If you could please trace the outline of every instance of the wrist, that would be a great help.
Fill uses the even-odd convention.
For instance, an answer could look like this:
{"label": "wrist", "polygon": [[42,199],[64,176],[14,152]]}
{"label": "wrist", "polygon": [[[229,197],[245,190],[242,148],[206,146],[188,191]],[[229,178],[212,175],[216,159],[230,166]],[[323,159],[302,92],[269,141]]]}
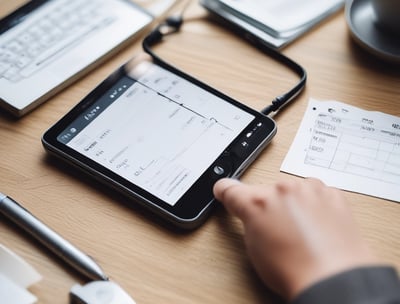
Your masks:
{"label": "wrist", "polygon": [[288,299],[291,300],[295,298],[305,290],[318,283],[341,273],[349,271],[356,268],[367,267],[372,267],[379,264],[374,256],[367,254],[362,257],[358,256],[358,257],[355,256],[348,259],[344,259],[336,258],[330,261],[325,261],[320,264],[310,265],[304,265],[304,269],[300,269],[292,279],[287,281],[288,283],[286,295]]}
{"label": "wrist", "polygon": [[353,269],[336,274],[311,286],[300,293],[291,303],[294,304],[311,304],[315,303],[334,304],[340,303],[345,304],[349,303],[353,304],[376,303],[383,303],[384,298],[386,303],[396,303],[400,298],[400,283],[399,278],[394,268],[382,265],[374,266],[357,267]]}

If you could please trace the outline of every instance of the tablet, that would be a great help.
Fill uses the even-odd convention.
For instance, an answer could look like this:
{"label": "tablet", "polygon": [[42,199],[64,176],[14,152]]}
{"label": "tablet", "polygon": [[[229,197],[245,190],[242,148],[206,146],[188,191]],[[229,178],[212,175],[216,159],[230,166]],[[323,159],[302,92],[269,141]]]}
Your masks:
{"label": "tablet", "polygon": [[222,177],[239,177],[276,134],[276,126],[273,120],[174,68],[153,62],[147,54],[141,54],[128,62],[111,75],[104,81],[43,135],[42,142],[46,150],[76,166],[102,182],[125,194],[133,204],[139,203],[177,226],[190,229],[199,226],[206,218],[214,204],[212,189],[215,182]]}

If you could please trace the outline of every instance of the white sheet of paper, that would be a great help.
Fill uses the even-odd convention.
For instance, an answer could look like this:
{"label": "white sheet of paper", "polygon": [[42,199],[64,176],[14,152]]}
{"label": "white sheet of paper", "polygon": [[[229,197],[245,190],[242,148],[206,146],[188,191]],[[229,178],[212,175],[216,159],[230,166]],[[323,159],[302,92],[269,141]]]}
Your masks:
{"label": "white sheet of paper", "polygon": [[24,288],[20,286],[5,276],[0,272],[0,295],[1,303],[24,304],[32,304],[36,302],[37,298]]}
{"label": "white sheet of paper", "polygon": [[279,32],[293,31],[322,16],[333,8],[343,4],[344,0],[305,0],[301,1],[295,0],[219,0],[222,2],[238,11],[243,13],[273,29]]}
{"label": "white sheet of paper", "polygon": [[311,99],[307,108],[299,129],[290,149],[281,166],[281,171],[305,177],[317,177],[327,184],[341,189],[365,194],[395,201],[400,201],[400,147],[400,118],[379,112],[366,111],[337,101],[328,101],[322,102]]}
{"label": "white sheet of paper", "polygon": [[26,290],[26,288],[37,282],[43,277],[29,264],[19,256],[6,247],[0,244],[0,303],[27,304],[36,303],[36,297]]}

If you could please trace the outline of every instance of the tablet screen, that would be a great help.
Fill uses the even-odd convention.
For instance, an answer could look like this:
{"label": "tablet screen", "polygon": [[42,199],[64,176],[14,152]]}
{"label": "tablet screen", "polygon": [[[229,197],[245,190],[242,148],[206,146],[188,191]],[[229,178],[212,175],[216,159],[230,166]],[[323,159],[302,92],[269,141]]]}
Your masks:
{"label": "tablet screen", "polygon": [[110,89],[77,118],[58,136],[57,140],[159,198],[173,207],[179,200],[229,145],[249,124],[256,117],[182,78],[164,69],[149,62],[141,62],[125,76],[120,78],[111,89]]}

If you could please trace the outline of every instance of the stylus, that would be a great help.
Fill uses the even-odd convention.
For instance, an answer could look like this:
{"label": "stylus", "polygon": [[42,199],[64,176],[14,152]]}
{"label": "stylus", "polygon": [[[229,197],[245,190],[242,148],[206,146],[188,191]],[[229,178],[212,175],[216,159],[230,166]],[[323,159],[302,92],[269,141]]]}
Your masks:
{"label": "stylus", "polygon": [[93,280],[108,280],[108,278],[103,272],[99,265],[90,257],[81,251],[66,240],[35,217],[28,211],[11,198],[1,193],[0,194],[0,212],[5,216],[27,232],[49,249],[78,271],[87,277]]}

